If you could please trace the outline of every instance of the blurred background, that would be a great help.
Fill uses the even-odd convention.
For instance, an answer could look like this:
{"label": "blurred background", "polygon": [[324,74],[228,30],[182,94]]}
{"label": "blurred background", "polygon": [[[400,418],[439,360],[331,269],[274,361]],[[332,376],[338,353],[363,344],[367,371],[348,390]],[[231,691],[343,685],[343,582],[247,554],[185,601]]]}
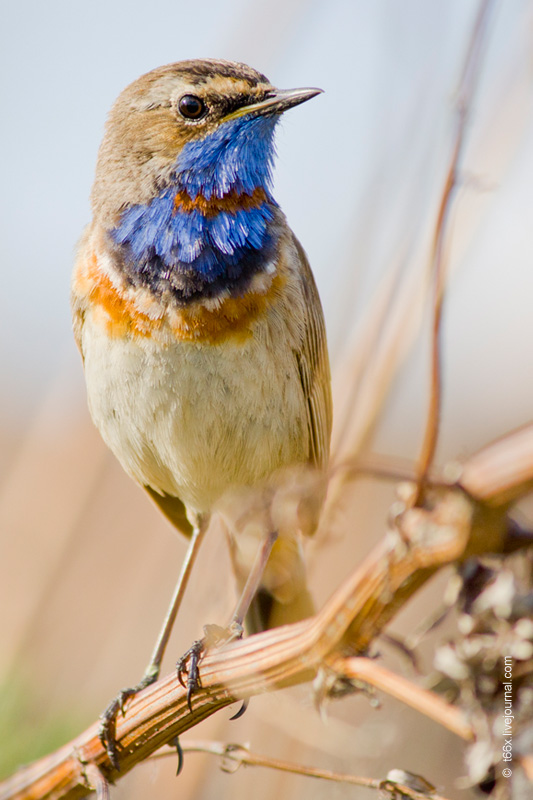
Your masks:
{"label": "blurred background", "polygon": [[[60,746],[94,720],[120,687],[134,684],[144,671],[186,547],[105,449],[87,413],[81,364],[70,329],[69,280],[77,241],[90,216],[88,197],[106,114],[119,92],[142,73],[170,61],[208,56],[248,62],[281,88],[320,86],[326,93],[284,116],[278,130],[274,194],[309,255],[324,306],[334,378],[336,458],[362,451],[414,460],[419,450],[427,407],[430,304],[425,292],[435,220],[455,137],[457,86],[479,4],[473,0],[237,0],[186,2],[34,0],[4,5],[1,14],[3,176],[1,189],[0,624],[0,773]],[[531,419],[533,407],[533,192],[532,0],[493,3],[478,90],[473,101],[446,247],[449,275],[444,318],[444,405],[437,463],[463,458],[490,440]],[[189,737],[248,743],[253,750],[315,766],[381,778],[393,766],[422,774],[450,798],[468,798],[461,744],[434,724],[384,696],[379,711],[359,696],[331,705],[326,722],[315,712],[310,687],[253,699],[244,718],[228,724],[224,710],[193,731]],[[365,790],[251,769],[225,775],[212,755],[189,755],[178,781],[173,759],[141,765],[114,790],[115,798],[210,797],[366,797]],[[354,483],[331,532],[314,544],[309,563],[310,583],[320,605],[383,533],[394,487],[370,479]],[[223,541],[207,540],[163,667],[166,673],[207,622],[222,622],[232,609],[233,585]],[[442,596],[443,579],[438,578],[392,624],[394,632],[408,632]],[[385,663],[404,672],[405,664],[384,647]],[[431,668],[432,642],[422,652],[425,668]]]}

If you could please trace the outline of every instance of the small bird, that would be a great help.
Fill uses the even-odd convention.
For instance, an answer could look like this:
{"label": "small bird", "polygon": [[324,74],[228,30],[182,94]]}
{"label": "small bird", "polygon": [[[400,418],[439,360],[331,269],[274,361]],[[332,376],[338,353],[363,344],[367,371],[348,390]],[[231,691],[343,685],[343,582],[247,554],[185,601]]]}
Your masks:
{"label": "small bird", "polygon": [[[246,534],[259,528],[239,519],[228,522],[231,553],[244,597],[234,618],[236,627],[255,610],[254,630],[312,614],[296,532],[282,534],[273,508],[277,475],[292,475],[283,485],[298,485],[298,469],[309,466],[323,473],[327,465],[331,425],[330,375],[323,315],[317,289],[305,254],[272,195],[273,134],[281,113],[321,93],[318,89],[277,90],[265,76],[244,64],[209,59],[183,61],[152,70],[122,91],[110,114],[99,153],[92,196],[93,219],[81,239],[72,284],[73,331],[83,359],[90,412],[100,433],[127,473],[146,490],[175,527],[192,540],[176,591],[145,678],[130,693],[158,677],[162,656],[198,547],[211,516],[231,496],[239,499],[260,487],[264,544],[250,547]],[[318,503],[314,512],[296,515],[306,533],[316,527]],[[291,488],[284,495],[288,507]]]}

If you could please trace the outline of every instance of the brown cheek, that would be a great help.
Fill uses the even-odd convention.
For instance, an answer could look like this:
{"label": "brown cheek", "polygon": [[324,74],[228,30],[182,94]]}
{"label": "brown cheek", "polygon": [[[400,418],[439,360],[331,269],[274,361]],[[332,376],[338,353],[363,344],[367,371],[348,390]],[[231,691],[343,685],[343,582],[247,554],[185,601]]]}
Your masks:
{"label": "brown cheek", "polygon": [[142,121],[144,127],[140,133],[147,149],[155,155],[162,156],[170,160],[175,160],[181,149],[187,140],[182,129],[176,122],[174,114],[167,109],[159,109],[144,113]]}
{"label": "brown cheek", "polygon": [[159,108],[144,113],[141,123],[143,129],[137,133],[144,141],[146,146],[154,153],[174,161],[185,144],[196,139],[209,135],[217,126],[213,123],[188,124],[178,118],[176,110]]}

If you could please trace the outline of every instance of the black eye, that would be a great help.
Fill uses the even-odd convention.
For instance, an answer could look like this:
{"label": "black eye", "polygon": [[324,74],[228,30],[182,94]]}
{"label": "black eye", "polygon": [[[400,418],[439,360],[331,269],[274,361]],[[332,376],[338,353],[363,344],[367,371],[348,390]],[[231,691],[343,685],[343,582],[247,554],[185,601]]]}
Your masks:
{"label": "black eye", "polygon": [[206,110],[205,105],[201,99],[194,95],[184,95],[179,100],[178,105],[178,109],[182,116],[188,119],[198,119],[203,116]]}

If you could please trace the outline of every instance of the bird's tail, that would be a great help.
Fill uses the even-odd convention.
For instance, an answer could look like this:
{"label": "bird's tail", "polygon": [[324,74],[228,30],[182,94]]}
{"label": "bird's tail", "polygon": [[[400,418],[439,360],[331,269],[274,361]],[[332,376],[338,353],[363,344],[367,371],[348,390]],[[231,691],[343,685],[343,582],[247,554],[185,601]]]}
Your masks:
{"label": "bird's tail", "polygon": [[282,603],[276,600],[272,594],[266,589],[260,588],[253,600],[245,619],[245,632],[249,635],[273,628],[299,621],[315,614],[315,606],[307,587],[302,587],[295,597],[289,603]]}

